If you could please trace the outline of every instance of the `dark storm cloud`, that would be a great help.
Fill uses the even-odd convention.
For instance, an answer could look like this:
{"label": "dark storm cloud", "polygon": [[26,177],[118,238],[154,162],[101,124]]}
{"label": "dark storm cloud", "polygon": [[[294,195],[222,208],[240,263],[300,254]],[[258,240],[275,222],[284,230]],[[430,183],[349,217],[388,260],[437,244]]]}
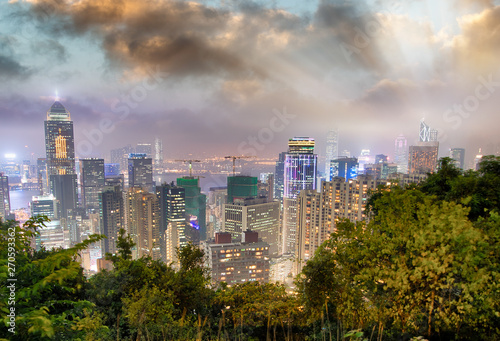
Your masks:
{"label": "dark storm cloud", "polygon": [[53,39],[45,39],[47,40],[36,41],[32,42],[31,47],[33,53],[39,56],[45,56],[57,62],[63,62],[67,61],[68,56],[65,48],[62,44],[57,41]]}
{"label": "dark storm cloud", "polygon": [[14,46],[16,42],[13,38],[6,36],[0,35],[0,76],[3,80],[10,79],[24,79],[30,76],[32,72],[29,68],[22,65],[17,61],[13,46]]}
{"label": "dark storm cloud", "polygon": [[109,0],[100,1],[90,0],[68,3],[61,0],[41,0],[31,4],[30,13],[44,23],[44,29],[52,34],[83,35],[89,33],[100,42],[111,64],[131,68],[136,72],[158,67],[172,76],[186,77],[193,76],[215,76],[232,79],[268,79],[273,70],[269,70],[265,56],[274,55],[293,63],[310,59],[312,68],[316,68],[316,74],[321,74],[324,62],[333,57],[332,63],[343,64],[354,69],[358,67],[381,70],[384,64],[376,42],[377,37],[371,35],[380,23],[362,2],[352,4],[321,2],[313,19],[297,16],[280,9],[270,9],[256,2],[242,1],[235,3],[233,12],[223,8],[212,8],[192,2],[171,1]]}

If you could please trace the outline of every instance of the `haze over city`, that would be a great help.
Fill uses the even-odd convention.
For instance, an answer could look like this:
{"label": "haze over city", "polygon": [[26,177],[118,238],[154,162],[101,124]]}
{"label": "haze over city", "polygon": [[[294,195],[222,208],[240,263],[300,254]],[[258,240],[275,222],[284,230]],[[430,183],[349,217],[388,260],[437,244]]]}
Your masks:
{"label": "haze over city", "polygon": [[[484,154],[497,152],[499,141],[497,134],[500,78],[498,63],[500,8],[497,1],[316,1],[301,2],[289,1],[258,2],[238,1],[99,1],[12,1],[0,3],[0,88],[0,154],[13,153],[22,155],[28,151],[44,157],[43,121],[56,96],[71,113],[75,129],[76,157],[105,157],[114,148],[143,142],[152,143],[155,135],[163,140],[165,158],[177,158],[187,154],[195,156],[252,154],[272,158],[285,149],[288,138],[295,136],[311,136],[317,140],[316,152],[323,155],[327,130],[336,128],[339,132],[339,151],[347,150],[358,156],[362,148],[393,157],[395,137],[403,133],[410,144],[418,140],[419,121],[423,118],[429,126],[439,131],[440,156],[447,156],[450,147],[466,148],[466,162],[470,163],[481,147]],[[255,136],[260,147],[246,148]]]}

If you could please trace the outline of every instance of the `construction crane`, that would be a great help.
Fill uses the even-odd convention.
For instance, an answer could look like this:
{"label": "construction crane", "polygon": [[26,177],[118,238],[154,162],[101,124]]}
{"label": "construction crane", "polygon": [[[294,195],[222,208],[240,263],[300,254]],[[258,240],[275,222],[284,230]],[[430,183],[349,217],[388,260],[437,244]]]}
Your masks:
{"label": "construction crane", "polygon": [[188,160],[176,160],[174,161],[181,162],[189,163],[189,176],[192,177],[192,163],[195,162],[201,162],[201,160],[195,160],[192,159]]}
{"label": "construction crane", "polygon": [[233,176],[235,176],[235,160],[237,159],[241,159],[254,158],[254,156],[225,156],[225,159],[232,159],[233,161]]}

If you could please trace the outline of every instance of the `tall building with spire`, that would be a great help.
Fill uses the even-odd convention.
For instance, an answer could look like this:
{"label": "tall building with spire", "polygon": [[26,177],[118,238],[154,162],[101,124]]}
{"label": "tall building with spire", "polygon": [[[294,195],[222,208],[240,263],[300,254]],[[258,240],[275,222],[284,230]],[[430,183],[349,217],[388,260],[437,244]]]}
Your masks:
{"label": "tall building with spire", "polygon": [[57,100],[47,112],[47,117],[45,123],[45,146],[46,150],[47,176],[56,175],[75,174],[75,152],[74,141],[73,122],[71,121],[70,112]]}
{"label": "tall building with spire", "polygon": [[408,172],[408,150],[407,139],[403,136],[405,135],[400,134],[395,140],[394,162],[397,164],[397,172],[407,174]]}
{"label": "tall building with spire", "polygon": [[71,120],[70,113],[59,101],[55,101],[51,107],[47,112],[46,120],[44,124],[45,130],[46,164],[46,174],[50,191],[56,198],[59,203],[60,213],[61,218],[65,218],[70,210],[74,210],[77,206],[78,202],[77,191],[77,182],[75,168],[75,154],[73,124]]}

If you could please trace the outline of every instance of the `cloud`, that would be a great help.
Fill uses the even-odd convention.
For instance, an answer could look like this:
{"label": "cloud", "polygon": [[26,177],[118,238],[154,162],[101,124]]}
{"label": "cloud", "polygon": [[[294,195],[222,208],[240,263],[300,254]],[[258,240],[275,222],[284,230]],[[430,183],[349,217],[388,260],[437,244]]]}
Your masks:
{"label": "cloud", "polygon": [[68,56],[66,49],[62,44],[57,41],[53,39],[45,39],[47,40],[34,41],[31,45],[31,49],[33,53],[39,56],[47,56],[50,60],[54,60],[58,62],[58,63],[63,62],[67,62]]}
{"label": "cloud", "polygon": [[33,72],[29,68],[24,66],[17,61],[14,51],[13,46],[16,42],[13,38],[6,36],[0,35],[0,78],[4,79],[25,79],[30,76]]}
{"label": "cloud", "polygon": [[485,10],[478,14],[466,15],[459,19],[459,23],[462,33],[454,38],[451,45],[452,47],[455,64],[457,68],[463,71],[468,71],[472,74],[474,78],[479,74],[489,73],[498,70],[498,56],[500,53],[500,6],[496,6]]}

